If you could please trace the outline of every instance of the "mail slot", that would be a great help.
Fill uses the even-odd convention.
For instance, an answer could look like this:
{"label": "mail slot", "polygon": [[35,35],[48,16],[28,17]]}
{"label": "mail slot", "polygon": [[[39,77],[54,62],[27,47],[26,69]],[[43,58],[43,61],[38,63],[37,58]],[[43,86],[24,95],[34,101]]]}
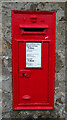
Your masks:
{"label": "mail slot", "polygon": [[54,88],[55,70],[55,38],[56,20],[56,12],[54,11],[28,11],[12,10],[12,65],[13,89],[13,110],[50,110],[54,109]]}

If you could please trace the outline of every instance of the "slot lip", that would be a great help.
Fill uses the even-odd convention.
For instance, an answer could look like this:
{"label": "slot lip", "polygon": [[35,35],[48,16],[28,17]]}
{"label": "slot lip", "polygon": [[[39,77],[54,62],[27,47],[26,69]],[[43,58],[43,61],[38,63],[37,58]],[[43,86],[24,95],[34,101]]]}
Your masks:
{"label": "slot lip", "polygon": [[36,36],[37,34],[44,35],[42,34],[46,35],[47,34],[43,31],[44,32],[23,32],[25,31],[21,32],[21,34],[28,35],[28,34],[31,35],[35,34]]}
{"label": "slot lip", "polygon": [[43,25],[45,24],[41,25],[24,25],[20,24],[19,27],[20,29],[27,28],[41,28],[48,29],[48,25],[47,24]]}

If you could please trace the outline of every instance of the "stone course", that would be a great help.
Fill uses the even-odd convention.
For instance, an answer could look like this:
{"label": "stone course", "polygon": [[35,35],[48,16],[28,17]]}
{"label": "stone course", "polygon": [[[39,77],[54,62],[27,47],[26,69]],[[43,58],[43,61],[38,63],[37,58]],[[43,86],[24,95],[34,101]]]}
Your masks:
{"label": "stone course", "polygon": [[[2,56],[0,56],[0,58],[2,61],[2,98],[3,102],[2,107],[2,117],[5,118],[23,118],[25,120],[30,118],[32,120],[33,117],[34,119],[41,118],[65,118],[65,18],[64,13],[65,5],[64,1],[63,3],[55,2],[57,3],[51,2],[33,2],[35,3],[29,2],[2,2],[2,30],[3,34],[2,49]],[[55,106],[54,110],[50,111],[52,110],[41,111],[43,110],[37,111],[39,110],[33,111],[13,111],[12,106],[12,46],[11,23],[11,10],[44,10],[51,10],[56,11],[56,58],[55,67],[56,65],[55,74]]]}

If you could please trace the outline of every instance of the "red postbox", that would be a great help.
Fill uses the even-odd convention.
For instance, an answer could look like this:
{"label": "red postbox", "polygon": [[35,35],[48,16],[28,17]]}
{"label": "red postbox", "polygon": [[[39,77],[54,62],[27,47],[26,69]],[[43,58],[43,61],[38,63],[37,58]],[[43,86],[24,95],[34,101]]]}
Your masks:
{"label": "red postbox", "polygon": [[13,109],[16,110],[40,110],[53,109],[54,107],[54,88],[55,70],[55,36],[56,18],[56,12],[54,11],[26,11],[12,10],[12,57],[13,83]]}

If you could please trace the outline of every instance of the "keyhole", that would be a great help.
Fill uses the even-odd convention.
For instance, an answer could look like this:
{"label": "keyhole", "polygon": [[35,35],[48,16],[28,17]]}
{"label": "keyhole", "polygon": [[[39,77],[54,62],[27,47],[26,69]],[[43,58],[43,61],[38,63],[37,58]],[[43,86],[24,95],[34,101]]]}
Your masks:
{"label": "keyhole", "polygon": [[23,73],[23,76],[25,76],[25,73]]}

